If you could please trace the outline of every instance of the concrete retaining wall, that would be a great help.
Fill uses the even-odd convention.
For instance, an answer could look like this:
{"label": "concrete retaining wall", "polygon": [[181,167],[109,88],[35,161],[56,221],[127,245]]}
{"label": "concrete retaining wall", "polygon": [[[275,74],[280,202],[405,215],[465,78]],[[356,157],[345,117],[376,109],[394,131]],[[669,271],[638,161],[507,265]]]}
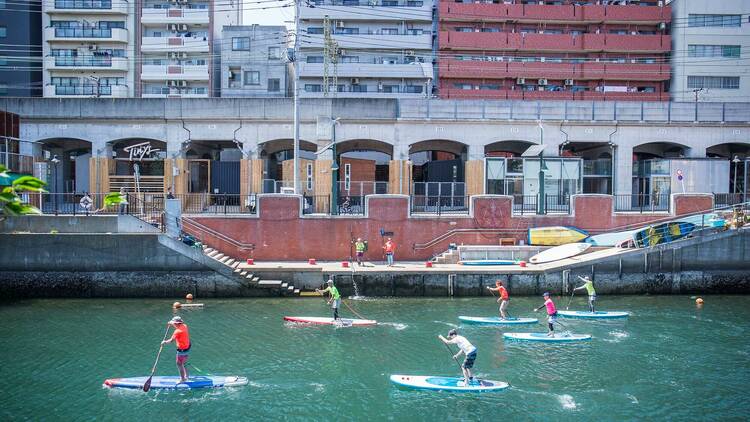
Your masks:
{"label": "concrete retaining wall", "polygon": [[60,233],[159,233],[158,229],[130,215],[113,215],[69,216],[38,215],[32,216],[9,217],[0,221],[0,233],[49,233],[54,230]]}

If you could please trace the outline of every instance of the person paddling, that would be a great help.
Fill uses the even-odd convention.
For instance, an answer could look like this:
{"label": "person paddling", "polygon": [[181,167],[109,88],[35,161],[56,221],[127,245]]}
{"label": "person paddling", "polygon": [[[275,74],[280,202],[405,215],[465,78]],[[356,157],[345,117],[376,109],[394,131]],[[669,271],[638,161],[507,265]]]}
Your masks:
{"label": "person paddling", "polygon": [[509,295],[507,290],[504,286],[503,282],[497,279],[495,288],[488,286],[486,288],[492,292],[499,292],[499,297],[497,301],[500,305],[499,310],[502,320],[507,319],[506,310],[508,306],[509,302]]}
{"label": "person paddling", "polygon": [[187,382],[189,377],[185,364],[187,362],[191,345],[188,326],[184,322],[180,316],[175,316],[166,324],[173,327],[174,329],[173,335],[167,340],[162,341],[162,345],[176,341],[176,348],[177,352],[176,357],[176,362],[180,376],[180,383]]}
{"label": "person paddling", "polygon": [[540,306],[534,309],[535,312],[539,311],[541,308],[546,307],[548,318],[548,327],[549,331],[547,335],[549,337],[554,337],[554,326],[553,324],[557,322],[557,311],[554,302],[552,301],[548,292],[545,292],[543,295],[545,302]]}
{"label": "person paddling", "polygon": [[333,316],[334,320],[338,320],[339,318],[338,310],[341,302],[340,294],[338,290],[334,285],[332,278],[327,281],[327,288],[323,290],[316,289],[316,291],[322,295],[328,293],[330,297],[327,302],[332,307],[333,311]]}
{"label": "person paddling", "polygon": [[464,337],[458,334],[457,329],[451,329],[448,333],[448,337],[447,339],[441,335],[437,337],[446,344],[456,344],[460,350],[452,357],[457,360],[460,356],[464,352],[465,358],[461,366],[464,378],[464,385],[468,386],[473,379],[471,371],[477,356],[477,348],[473,345]]}
{"label": "person paddling", "polygon": [[578,278],[582,280],[584,284],[580,286],[575,288],[574,290],[586,289],[588,294],[588,302],[589,308],[591,313],[595,313],[595,307],[594,303],[596,299],[596,292],[593,285],[593,281],[589,277],[585,277],[579,276]]}

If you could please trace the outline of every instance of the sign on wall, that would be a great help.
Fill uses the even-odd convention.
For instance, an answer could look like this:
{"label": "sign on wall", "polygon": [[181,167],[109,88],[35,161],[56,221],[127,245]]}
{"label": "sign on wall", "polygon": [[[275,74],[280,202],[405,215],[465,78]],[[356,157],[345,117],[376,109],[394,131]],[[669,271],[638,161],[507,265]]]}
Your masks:
{"label": "sign on wall", "polygon": [[123,148],[123,151],[129,154],[129,161],[142,161],[144,158],[149,157],[154,153],[160,151],[160,149],[152,147],[150,141],[140,143],[136,144]]}

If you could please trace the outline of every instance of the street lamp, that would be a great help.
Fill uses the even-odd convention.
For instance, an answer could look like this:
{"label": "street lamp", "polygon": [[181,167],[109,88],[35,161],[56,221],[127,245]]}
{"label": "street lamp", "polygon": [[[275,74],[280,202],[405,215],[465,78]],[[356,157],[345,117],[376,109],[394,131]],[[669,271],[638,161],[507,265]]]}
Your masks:
{"label": "street lamp", "polygon": [[57,181],[58,177],[57,170],[57,166],[60,161],[56,153],[51,160],[51,162],[53,165],[54,190],[53,197],[53,205],[56,215],[57,213],[57,196],[58,190]]}
{"label": "street lamp", "polygon": [[332,131],[332,136],[331,138],[332,142],[331,146],[332,154],[332,165],[331,169],[332,173],[331,210],[331,215],[338,215],[338,175],[339,167],[337,158],[336,141],[336,126],[339,122],[340,118],[331,119]]}
{"label": "street lamp", "polygon": [[737,155],[735,155],[732,161],[734,165],[734,171],[733,190],[733,194],[737,194],[737,179],[738,165],[741,161]]}

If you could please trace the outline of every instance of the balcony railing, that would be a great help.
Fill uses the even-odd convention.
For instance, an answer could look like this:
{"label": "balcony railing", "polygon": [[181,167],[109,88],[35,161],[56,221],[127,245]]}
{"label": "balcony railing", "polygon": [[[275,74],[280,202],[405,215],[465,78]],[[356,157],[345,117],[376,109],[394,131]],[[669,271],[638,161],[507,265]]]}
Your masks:
{"label": "balcony railing", "polygon": [[453,215],[469,214],[469,210],[470,196],[449,196],[411,195],[411,208],[410,213],[415,214]]}
{"label": "balcony railing", "polygon": [[668,212],[670,209],[670,194],[619,194],[614,196],[614,210],[617,212],[634,212],[641,213]]}
{"label": "balcony railing", "polygon": [[55,66],[68,67],[112,67],[112,57],[106,56],[90,56],[68,57],[59,56],[55,58]]}
{"label": "balcony railing", "polygon": [[104,96],[108,96],[112,94],[112,86],[106,85],[99,86],[93,85],[72,85],[68,86],[60,85],[55,85],[55,95],[84,95],[95,96],[99,95]]}
{"label": "balcony railing", "polygon": [[33,174],[33,163],[34,161],[32,156],[15,153],[5,152],[0,152],[0,163],[10,171],[25,174]]}
{"label": "balcony railing", "polygon": [[54,5],[55,9],[103,9],[105,10],[112,9],[112,0],[55,0]]}
{"label": "balcony railing", "polygon": [[108,28],[55,28],[55,37],[62,38],[112,38],[112,29]]}
{"label": "balcony railing", "polygon": [[457,3],[453,1],[439,1],[439,16],[442,21],[469,21],[481,19],[488,21],[553,22],[578,23],[599,23],[603,22],[614,23],[618,22],[629,23],[649,23],[654,24],[671,21],[671,7],[649,6],[589,5],[580,6],[570,5],[503,4],[497,4]]}

